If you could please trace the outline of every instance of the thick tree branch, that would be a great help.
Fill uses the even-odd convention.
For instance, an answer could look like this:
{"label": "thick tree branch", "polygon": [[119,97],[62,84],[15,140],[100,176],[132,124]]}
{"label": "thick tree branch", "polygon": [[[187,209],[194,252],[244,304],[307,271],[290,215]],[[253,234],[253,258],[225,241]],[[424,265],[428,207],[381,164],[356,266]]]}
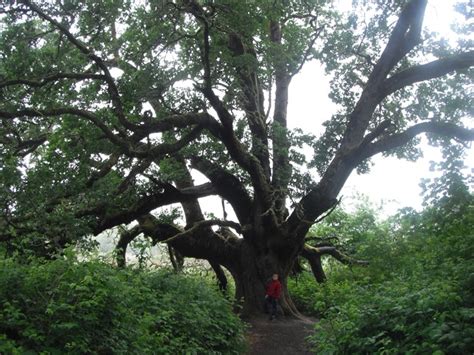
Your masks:
{"label": "thick tree branch", "polygon": [[216,112],[218,117],[222,124],[223,128],[227,131],[233,131],[233,124],[234,118],[228,110],[223,103],[210,87],[199,88],[196,89],[200,90]]}
{"label": "thick tree branch", "polygon": [[[230,155],[238,165],[248,172],[251,178],[255,193],[262,198],[258,201],[263,204],[263,208],[266,209],[270,208],[271,204],[271,193],[268,178],[263,167],[258,158],[248,152],[246,148],[238,139],[235,135],[232,128],[232,124],[231,123],[229,129],[226,129],[225,124],[220,130],[218,137],[227,149]],[[222,120],[222,114],[230,119],[233,119],[219,98],[212,91],[203,90],[204,95],[206,96],[213,106],[224,125],[228,119]]]}
{"label": "thick tree branch", "polygon": [[151,159],[142,159],[144,160],[139,160],[137,164],[134,165],[129,173],[122,181],[116,190],[116,194],[121,194],[126,191],[129,186],[134,182],[136,177],[141,174],[151,165],[152,161]]}
{"label": "thick tree branch", "polygon": [[269,193],[269,189],[267,177],[263,168],[259,160],[252,154],[250,154],[234,134],[232,125],[233,117],[227,110],[221,100],[216,96],[212,90],[202,89],[202,91],[213,107],[216,111],[223,125],[220,131],[219,138],[228,150],[231,156],[243,169],[249,173],[252,178],[256,191],[260,193],[263,197],[268,199]]}
{"label": "thick tree branch", "polygon": [[439,59],[423,65],[415,66],[397,73],[388,78],[384,83],[382,87],[383,95],[385,97],[402,88],[418,82],[440,77],[454,71],[468,68],[474,65],[474,51],[462,53],[445,58]]}
{"label": "thick tree branch", "polygon": [[217,193],[230,203],[234,210],[239,220],[243,225],[249,223],[252,201],[245,188],[238,178],[228,172],[223,168],[201,157],[196,157],[191,158],[192,167],[204,174],[212,183],[215,188]]}
{"label": "thick tree branch", "polygon": [[19,156],[24,157],[31,153],[32,153],[47,141],[47,134],[42,134],[38,136],[39,137],[24,140],[19,137],[15,148],[14,153],[15,154]]}
{"label": "thick tree branch", "polygon": [[184,2],[188,7],[188,11],[203,25],[203,47],[201,50],[201,59],[204,71],[203,79],[204,81],[204,87],[200,88],[199,89],[209,101],[211,105],[217,113],[222,124],[226,130],[232,131],[233,116],[230,114],[221,101],[214,92],[212,88],[210,53],[210,43],[209,39],[210,33],[209,23],[204,10],[198,2],[194,0],[187,0]]}
{"label": "thick tree branch", "polygon": [[325,246],[326,247],[313,248],[321,255],[330,255],[342,263],[348,265],[368,265],[369,263],[368,261],[355,259],[341,252],[335,247],[331,247]]}
{"label": "thick tree branch", "polygon": [[385,97],[382,88],[387,76],[400,60],[420,42],[421,28],[422,23],[427,0],[411,0],[402,11],[384,50],[372,71],[369,77],[366,85],[354,109],[350,115],[349,120],[342,141],[340,150],[350,150],[359,145],[368,126],[374,112],[376,108]]}
{"label": "thick tree branch", "polygon": [[442,136],[455,138],[464,141],[474,141],[474,130],[460,127],[450,123],[432,122],[423,122],[409,128],[401,133],[394,134],[381,138],[373,143],[368,143],[379,137],[386,127],[388,123],[383,123],[363,140],[364,143],[349,152],[339,152],[331,163],[323,177],[316,187],[303,197],[291,215],[285,223],[285,227],[289,230],[293,231],[298,240],[303,240],[305,235],[313,220],[332,207],[338,202],[334,196],[337,195],[353,169],[362,161],[376,154],[396,148],[407,143],[417,135],[427,132],[438,134]]}
{"label": "thick tree branch", "polygon": [[192,227],[169,238],[161,241],[163,243],[170,243],[176,241],[176,240],[184,237],[189,236],[201,229],[216,225],[230,227],[234,229],[239,233],[241,233],[241,228],[240,224],[232,221],[216,220],[213,219],[209,220],[205,220],[194,223]]}
{"label": "thick tree branch", "polygon": [[[142,197],[138,201],[119,212],[113,214],[105,215],[100,219],[97,225],[94,229],[94,233],[96,234],[113,227],[122,224],[127,224],[140,217],[159,207],[174,203],[178,203],[198,198],[217,194],[212,184],[207,183],[179,190],[169,184],[163,184],[161,192]],[[97,207],[90,210],[85,210],[78,213],[77,217],[83,217],[97,214]],[[99,208],[102,210],[107,206]]]}
{"label": "thick tree branch", "polygon": [[303,239],[309,226],[307,222],[315,219],[322,213],[333,206],[336,197],[353,169],[364,159],[380,152],[405,144],[416,135],[422,132],[432,132],[469,140],[465,130],[459,129],[439,123],[424,123],[415,126],[402,133],[389,136],[373,143],[377,139],[382,136],[391,123],[387,121],[383,122],[372,132],[364,136],[375,109],[386,96],[403,87],[420,81],[438,77],[454,70],[466,68],[472,65],[472,53],[468,52],[422,65],[413,67],[395,74],[387,80],[388,75],[401,59],[419,43],[423,18],[427,0],[411,0],[403,10],[384,50],[376,64],[362,93],[360,98],[351,114],[339,149],[317,186],[304,196],[295,210],[285,224],[288,229],[296,231],[299,241]]}
{"label": "thick tree branch", "polygon": [[120,236],[115,248],[115,255],[118,268],[119,267],[125,267],[126,263],[126,251],[129,244],[131,242],[143,232],[141,227],[138,224],[129,230],[124,230],[119,234]]}
{"label": "thick tree branch", "polygon": [[153,133],[160,133],[172,130],[176,128],[186,128],[193,125],[198,125],[206,128],[217,138],[219,138],[221,126],[219,124],[213,117],[206,112],[201,113],[196,113],[174,114],[158,120],[150,120],[139,127],[131,137],[131,141],[137,142],[149,135]]}
{"label": "thick tree branch", "polygon": [[168,243],[168,249],[169,257],[175,272],[181,272],[183,268],[184,264],[184,256],[180,255],[182,254],[170,245]]}
{"label": "thick tree branch", "polygon": [[216,275],[216,276],[218,283],[219,289],[224,293],[227,289],[227,285],[228,283],[227,278],[223,269],[220,264],[212,261],[209,261],[210,264]]}
{"label": "thick tree branch", "polygon": [[262,198],[261,200],[265,206],[270,206],[270,187],[268,183],[268,178],[262,165],[258,158],[248,152],[235,135],[233,129],[233,117],[222,102],[209,86],[204,88],[199,88],[216,112],[222,124],[218,132],[215,132],[214,135],[218,134],[218,137],[226,147],[231,156],[244,170],[248,172],[251,177],[256,194],[259,194]]}
{"label": "thick tree branch", "polygon": [[284,223],[282,227],[290,233],[295,238],[295,242],[299,243],[303,243],[308,230],[313,225],[313,221],[327,211],[334,207],[338,202],[336,198],[331,196],[335,195],[334,186],[342,185],[349,175],[352,168],[344,165],[340,167],[340,170],[337,175],[334,168],[330,172],[334,180],[329,179],[324,181],[322,181],[300,200],[291,214]]}
{"label": "thick tree branch", "polygon": [[233,129],[233,124],[234,118],[219,98],[212,89],[211,74],[211,65],[209,56],[210,48],[210,43],[209,39],[210,33],[210,28],[206,13],[200,4],[194,0],[186,0],[185,2],[189,12],[203,25],[203,46],[201,55],[204,71],[204,87],[198,88],[203,94],[216,112],[222,124],[219,137],[228,150],[232,158],[246,171],[250,174],[255,191],[262,198],[258,200],[263,204],[263,208],[267,209],[271,207],[270,187],[268,183],[268,177],[259,159],[254,155],[248,152],[235,135]]}
{"label": "thick tree branch", "polygon": [[[187,226],[191,226],[204,220],[204,216],[202,213],[198,200],[196,199],[181,203],[185,212],[186,222]],[[181,164],[182,172],[175,181],[176,185],[180,188],[183,188],[193,186],[193,179],[185,163],[184,159],[178,158],[176,160]],[[224,292],[227,288],[227,278],[220,264],[211,257],[208,260],[216,275],[219,287]],[[212,243],[216,240],[222,240],[209,226],[200,229],[199,240],[201,242],[205,242]],[[170,243],[168,244],[171,259],[174,266],[176,263],[173,259],[173,254],[183,255],[178,250],[172,247]],[[177,252],[173,252],[174,249]]]}
{"label": "thick tree branch", "polygon": [[369,83],[373,84],[381,82],[402,58],[414,48],[421,40],[421,31],[427,0],[411,0],[403,9],[395,26],[391,34],[388,42],[380,58],[374,68],[369,78]]}
{"label": "thick tree branch", "polygon": [[90,188],[91,187],[92,187],[95,182],[108,174],[117,163],[119,160],[120,154],[118,153],[113,153],[107,160],[102,163],[100,169],[97,171],[92,173],[87,182],[86,183],[86,187]]}
{"label": "thick tree branch", "polygon": [[365,136],[360,146],[364,146],[372,142],[384,133],[392,124],[393,123],[389,120],[385,120],[379,124],[376,128]]}
{"label": "thick tree branch", "polygon": [[156,145],[152,147],[149,147],[148,144],[142,144],[136,149],[130,149],[125,153],[132,157],[152,159],[155,159],[164,155],[179,151],[181,149],[197,138],[201,134],[203,127],[199,125],[192,129],[189,133],[184,136],[179,140],[173,143],[161,143]]}
{"label": "thick tree branch", "polygon": [[206,88],[211,88],[211,76],[210,51],[210,42],[209,38],[210,34],[209,21],[208,23],[207,15],[199,2],[194,0],[185,0],[184,3],[188,8],[188,10],[198,21],[202,23],[203,27],[203,45],[201,57],[202,62],[204,70],[204,80]]}
{"label": "thick tree branch", "polygon": [[[173,225],[161,223],[154,217],[148,214],[141,217],[138,221],[143,230],[144,234],[152,238],[155,244],[161,242],[168,240],[167,244],[173,246],[182,256],[210,260],[229,268],[235,260],[233,259],[239,252],[239,248],[241,239],[231,236],[222,236],[212,231],[209,234],[209,226],[216,225],[205,221],[197,222],[198,223],[206,222],[207,225],[200,224],[191,234],[187,233],[185,238],[175,237],[183,232],[183,230]],[[196,226],[196,223],[191,226]],[[170,241],[170,238],[175,238]]]}
{"label": "thick tree branch", "polygon": [[450,123],[434,122],[422,122],[411,127],[400,133],[393,134],[385,137],[361,149],[361,150],[357,155],[359,160],[361,161],[379,153],[399,147],[407,143],[416,136],[423,133],[433,133],[441,136],[458,139],[462,141],[474,141],[474,129],[468,129]]}
{"label": "thick tree branch", "polygon": [[[267,126],[265,121],[264,102],[264,95],[258,75],[251,65],[236,65],[236,69],[238,80],[244,96],[243,104],[250,129],[252,133],[252,152],[259,160],[266,174],[270,179],[270,162],[269,158]],[[229,42],[228,47],[234,57],[246,55],[252,55],[257,62],[256,54],[253,48],[246,48],[241,38],[238,34],[232,33],[229,36]]]}
{"label": "thick tree branch", "polygon": [[[191,174],[186,164],[186,161],[180,155],[175,156],[175,160],[179,167],[179,171],[174,179],[174,182],[179,189],[189,188],[194,186],[194,182]],[[193,198],[192,200],[186,201],[181,202],[185,215],[186,225],[191,225],[197,222],[204,220],[205,218],[198,200]],[[209,228],[209,232],[213,232]]]}
{"label": "thick tree branch", "polygon": [[322,266],[321,258],[321,254],[311,247],[306,244],[302,250],[300,255],[308,261],[310,265],[313,275],[318,283],[322,283],[326,281],[326,276],[324,270]]}
{"label": "thick tree branch", "polygon": [[368,261],[355,259],[341,252],[334,246],[314,247],[307,245],[305,245],[303,250],[305,254],[320,255],[318,256],[326,255],[330,255],[342,263],[348,265],[368,265],[369,263]]}
{"label": "thick tree branch", "polygon": [[[275,82],[276,90],[275,94],[272,136],[273,146],[273,168],[272,185],[275,195],[275,201],[274,208],[276,212],[277,219],[281,222],[286,216],[285,198],[287,195],[287,188],[291,177],[292,169],[289,160],[289,152],[290,146],[287,129],[287,113],[289,86],[292,78],[286,66],[286,62],[281,59],[277,59],[274,65],[275,75]],[[282,31],[280,23],[276,21],[271,21],[270,26],[270,40],[276,45],[281,46],[282,42]]]}

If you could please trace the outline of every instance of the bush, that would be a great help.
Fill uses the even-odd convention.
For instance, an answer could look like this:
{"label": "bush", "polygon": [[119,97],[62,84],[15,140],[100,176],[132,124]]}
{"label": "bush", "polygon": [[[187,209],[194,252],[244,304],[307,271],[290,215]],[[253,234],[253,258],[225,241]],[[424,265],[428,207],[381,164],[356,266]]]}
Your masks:
{"label": "bush", "polygon": [[229,354],[242,352],[244,341],[242,323],[232,312],[230,304],[220,294],[196,277],[177,275],[167,271],[140,271],[128,269],[119,270],[99,261],[80,262],[70,257],[50,261],[32,260],[25,264],[13,258],[0,258],[0,353],[22,354],[27,352],[44,353],[152,354],[188,353]]}
{"label": "bush", "polygon": [[327,273],[328,281],[322,285],[317,285],[309,272],[289,282],[290,291],[298,305],[311,314],[322,317],[311,340],[318,354],[348,354],[352,353],[389,354],[414,354],[423,353],[446,354],[474,354],[474,233],[474,211],[472,204],[461,212],[446,219],[447,213],[440,214],[437,210],[428,210],[418,214],[412,212],[391,221],[392,227],[376,238],[368,237],[363,243],[359,238],[357,252],[358,257],[370,260],[370,266],[353,269],[345,267],[331,267]]}
{"label": "bush", "polygon": [[377,285],[355,286],[350,294],[338,294],[334,301],[338,303],[327,310],[325,316],[317,326],[317,330],[312,339],[319,353],[432,353],[471,354],[473,349],[474,329],[471,324],[474,317],[474,309],[466,307],[459,295],[459,286],[454,282],[441,281],[435,282],[419,279],[412,279],[406,280],[391,280]]}

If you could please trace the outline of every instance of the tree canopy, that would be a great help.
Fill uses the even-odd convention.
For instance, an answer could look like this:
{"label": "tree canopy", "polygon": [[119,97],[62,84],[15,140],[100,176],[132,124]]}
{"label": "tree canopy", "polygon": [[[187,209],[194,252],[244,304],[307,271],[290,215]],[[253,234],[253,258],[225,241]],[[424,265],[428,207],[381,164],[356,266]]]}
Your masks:
{"label": "tree canopy", "polygon": [[[11,248],[22,246],[39,253],[51,253],[91,235],[136,222],[123,233],[118,245],[122,251],[135,236],[144,234],[157,242],[165,242],[179,255],[207,259],[223,281],[222,264],[236,278],[237,294],[255,307],[263,291],[257,291],[271,272],[280,272],[283,282],[299,254],[309,259],[316,268],[325,249],[304,246],[308,229],[337,204],[338,194],[352,171],[368,172],[370,158],[381,153],[415,160],[419,155],[419,136],[426,133],[434,145],[474,140],[474,129],[465,126],[472,110],[472,98],[466,88],[471,85],[474,60],[468,24],[468,1],[458,1],[457,10],[466,15],[466,24],[457,24],[457,38],[445,39],[422,25],[428,0],[354,1],[351,13],[344,13],[333,0],[200,1],[196,0],[35,1],[23,0],[1,5],[0,61],[0,161],[1,201],[0,239]],[[330,120],[324,122],[325,132],[317,137],[299,130],[288,130],[288,95],[292,78],[311,60],[320,62],[332,79],[330,97],[339,107]],[[238,220],[206,219],[197,200],[215,194],[230,204]],[[187,225],[178,224],[180,211],[159,208],[180,203]],[[196,186],[193,182],[192,170],[201,172],[209,181]],[[309,159],[302,152],[302,147],[310,147],[315,153]],[[308,119],[318,121],[318,112],[308,112]],[[289,299],[283,306],[292,309]]]}

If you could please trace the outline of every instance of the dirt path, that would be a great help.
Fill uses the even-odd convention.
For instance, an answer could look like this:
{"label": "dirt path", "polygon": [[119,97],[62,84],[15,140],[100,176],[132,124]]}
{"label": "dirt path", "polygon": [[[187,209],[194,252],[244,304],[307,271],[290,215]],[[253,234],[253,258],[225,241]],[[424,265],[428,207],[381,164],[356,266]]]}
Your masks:
{"label": "dirt path", "polygon": [[315,320],[307,318],[303,319],[297,319],[281,317],[273,321],[269,321],[267,317],[255,318],[246,321],[251,325],[247,336],[249,341],[250,347],[248,355],[301,355],[312,354],[310,347],[305,338],[312,334]]}

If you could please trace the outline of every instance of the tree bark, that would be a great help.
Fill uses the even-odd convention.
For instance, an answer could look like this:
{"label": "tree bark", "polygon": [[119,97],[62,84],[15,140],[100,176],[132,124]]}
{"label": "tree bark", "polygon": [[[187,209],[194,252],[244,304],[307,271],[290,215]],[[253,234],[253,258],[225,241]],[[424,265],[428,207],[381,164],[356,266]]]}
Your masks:
{"label": "tree bark", "polygon": [[184,257],[176,250],[172,247],[173,246],[168,245],[168,250],[170,261],[175,272],[181,272],[183,268],[184,264]]}
{"label": "tree bark", "polygon": [[256,314],[263,313],[266,286],[274,273],[278,274],[282,287],[281,296],[279,302],[284,316],[301,317],[290,297],[287,286],[287,280],[294,262],[291,258],[283,259],[276,253],[270,249],[259,249],[244,240],[241,247],[240,259],[231,272],[234,278],[236,286],[236,300],[242,302],[242,317],[249,317]]}
{"label": "tree bark", "polygon": [[218,285],[220,290],[224,293],[227,291],[227,285],[228,283],[227,278],[222,267],[217,263],[210,260],[209,261],[209,262],[216,275]]}
{"label": "tree bark", "polygon": [[301,255],[306,259],[307,259],[310,265],[313,275],[318,283],[322,283],[326,281],[326,276],[322,267],[321,256],[319,253],[313,252],[308,248],[304,248]]}

